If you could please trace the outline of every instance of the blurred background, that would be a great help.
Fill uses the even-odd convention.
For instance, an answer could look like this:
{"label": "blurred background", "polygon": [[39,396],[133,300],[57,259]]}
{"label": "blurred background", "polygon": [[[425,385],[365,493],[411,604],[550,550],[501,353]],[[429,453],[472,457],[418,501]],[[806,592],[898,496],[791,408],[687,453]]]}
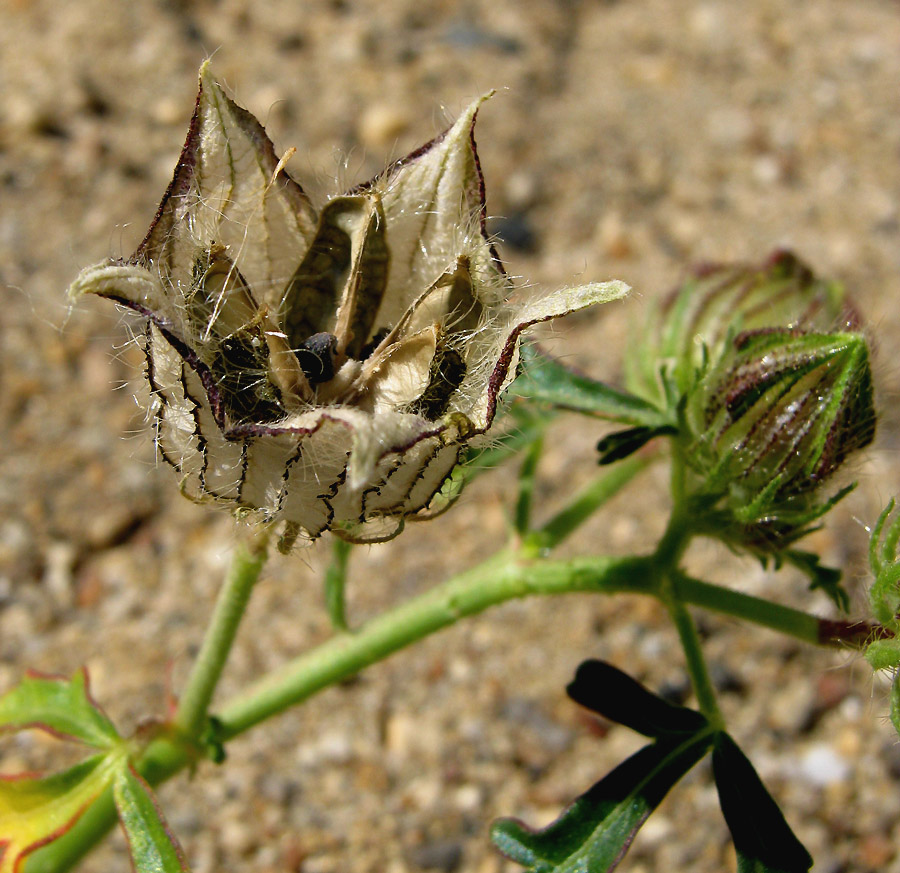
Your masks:
{"label": "blurred background", "polygon": [[[66,674],[88,664],[96,698],[125,730],[164,708],[168,687],[178,688],[198,644],[235,536],[230,517],[182,500],[170,471],[158,468],[129,385],[141,363],[121,314],[99,300],[68,309],[64,289],[84,265],[132,252],[148,226],[178,158],[195,98],[197,67],[209,55],[218,79],[265,124],[279,152],[298,148],[288,170],[317,197],[362,180],[435,134],[474,96],[498,89],[479,115],[477,135],[494,231],[510,274],[544,286],[619,277],[635,287],[630,300],[569,319],[542,336],[554,353],[600,378],[614,379],[628,323],[697,261],[758,261],[776,246],[789,246],[819,272],[847,283],[876,345],[881,414],[879,438],[851,470],[861,486],[808,543],[846,571],[858,613],[865,590],[865,528],[899,487],[896,338],[900,335],[900,10],[893,0],[728,3],[724,0],[508,0],[351,2],[347,0],[137,0],[133,2],[4,0],[0,19],[0,689],[11,687],[28,667]],[[196,871],[397,873],[512,870],[487,844],[489,819],[509,813],[541,825],[640,743],[626,729],[592,724],[564,695],[564,686],[584,657],[604,657],[675,700],[690,701],[674,634],[652,602],[575,597],[506,605],[414,648],[233,742],[226,767],[207,766],[162,788],[161,801]],[[701,619],[728,721],[823,873],[900,871],[900,747],[886,719],[886,687],[856,654],[809,651],[763,631],[749,633],[714,615]],[[495,551],[507,535],[514,466],[481,478],[447,517],[352,555],[349,609],[355,623]],[[274,560],[258,588],[221,691],[225,694],[330,634],[319,581],[329,553],[327,541],[296,557]],[[709,772],[702,766],[677,788],[640,834],[622,870],[703,873],[735,869]],[[663,469],[646,475],[567,545],[567,552],[646,550],[666,519]],[[550,513],[595,470],[596,422],[562,418],[540,469],[538,513]],[[717,549],[700,547],[690,554],[692,571],[826,615],[831,606],[788,572],[774,577]],[[0,772],[13,772],[47,755],[46,741],[33,737],[4,744]],[[118,833],[81,867],[87,872],[128,869]]]}

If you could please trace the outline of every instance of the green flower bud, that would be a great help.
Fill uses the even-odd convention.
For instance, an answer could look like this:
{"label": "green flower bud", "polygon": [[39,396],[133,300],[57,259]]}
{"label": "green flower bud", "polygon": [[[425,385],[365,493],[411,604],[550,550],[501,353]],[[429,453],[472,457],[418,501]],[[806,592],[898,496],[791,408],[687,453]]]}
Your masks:
{"label": "green flower bud", "polygon": [[706,361],[719,359],[733,336],[740,333],[775,327],[830,331],[837,324],[854,325],[858,319],[845,304],[842,285],[817,278],[808,267],[789,251],[777,250],[760,265],[707,265],[697,268],[680,287],[673,292],[650,320],[643,342],[632,344],[632,357],[628,360],[629,390],[643,397],[666,405],[690,391]]}
{"label": "green flower bud", "polygon": [[726,345],[720,357],[708,364],[686,399],[684,418],[690,440],[684,457],[699,479],[696,491],[716,513],[716,525],[724,525],[727,539],[761,553],[777,552],[810,530],[810,525],[850,489],[823,498],[822,486],[852,452],[872,442],[876,422],[868,348],[864,336],[855,332],[816,333],[788,326],[742,332]]}

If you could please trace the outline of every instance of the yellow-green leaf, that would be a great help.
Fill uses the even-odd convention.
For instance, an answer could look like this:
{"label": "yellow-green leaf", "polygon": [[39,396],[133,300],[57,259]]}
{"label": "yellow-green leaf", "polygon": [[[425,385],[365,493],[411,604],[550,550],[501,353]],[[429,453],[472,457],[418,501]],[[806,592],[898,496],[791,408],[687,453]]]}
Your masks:
{"label": "yellow-green leaf", "polygon": [[0,777],[0,873],[20,873],[27,855],[63,835],[107,786],[121,762],[120,755],[96,755],[65,771],[42,778],[12,777]]}

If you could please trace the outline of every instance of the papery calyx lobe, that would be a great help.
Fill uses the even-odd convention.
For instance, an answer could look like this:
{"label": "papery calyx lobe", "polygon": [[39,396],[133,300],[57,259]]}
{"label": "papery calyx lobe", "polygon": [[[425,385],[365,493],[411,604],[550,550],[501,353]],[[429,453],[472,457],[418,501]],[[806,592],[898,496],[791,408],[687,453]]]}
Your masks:
{"label": "papery calyx lobe", "polygon": [[86,269],[71,287],[74,295],[93,293],[115,300],[143,316],[151,416],[160,455],[176,469],[187,496],[228,505],[259,520],[284,522],[286,537],[312,539],[328,528],[378,536],[395,532],[406,518],[426,508],[454,466],[465,443],[490,428],[499,396],[514,374],[520,333],[533,324],[624,295],[627,287],[614,281],[542,294],[512,286],[484,232],[484,185],[472,135],[480,100],[473,103],[447,131],[366,183],[315,207],[283,166],[259,122],[225,95],[203,66],[200,91],[181,159],[148,234],[132,257]]}

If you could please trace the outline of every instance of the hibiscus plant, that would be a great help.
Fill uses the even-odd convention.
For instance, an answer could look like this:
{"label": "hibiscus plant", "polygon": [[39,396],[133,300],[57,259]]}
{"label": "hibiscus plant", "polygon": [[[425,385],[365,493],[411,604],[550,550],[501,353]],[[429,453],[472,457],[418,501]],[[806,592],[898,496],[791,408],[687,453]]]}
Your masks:
{"label": "hibiscus plant", "polygon": [[[898,669],[900,522],[887,507],[872,537],[872,619],[824,618],[688,576],[681,561],[692,539],[711,537],[772,567],[796,566],[845,613],[850,605],[839,574],[797,544],[853,486],[832,482],[845,459],[875,436],[873,389],[867,342],[840,285],[819,279],[789,252],[777,252],[759,265],[704,267],[657,308],[630,350],[620,387],[574,373],[527,338],[532,325],[626,295],[627,287],[616,280],[543,293],[510,280],[485,229],[484,184],[473,137],[479,99],[447,130],[365,183],[315,205],[290,175],[258,121],[224,94],[205,64],[185,147],[150,229],[133,256],[85,269],[70,288],[72,298],[98,294],[128,309],[146,359],[144,401],[159,456],[171,467],[185,496],[231,510],[241,539],[192,671],[169,712],[124,737],[92,698],[85,669],[69,677],[29,674],[0,697],[0,732],[42,730],[85,748],[84,758],[63,772],[0,776],[0,873],[55,873],[70,869],[119,820],[138,871],[186,871],[190,866],[152,788],[203,761],[223,762],[226,745],[260,722],[440,629],[513,598],[576,592],[647,594],[664,604],[678,632],[698,707],[668,703],[610,664],[586,659],[567,689],[574,702],[646,736],[649,743],[583,793],[543,830],[509,818],[494,822],[491,836],[499,851],[532,873],[611,870],[619,865],[644,821],[681,777],[708,755],[740,871],[808,871],[813,861],[729,732],[719,707],[691,609],[715,610],[814,644],[864,648],[875,669]],[[434,517],[453,505],[468,480],[519,455],[519,487],[509,542],[489,559],[347,632],[343,601],[349,548],[397,536],[407,521]],[[298,551],[327,535],[334,543],[325,589],[335,636],[270,673],[213,710],[212,698],[269,547]],[[554,558],[553,550],[643,470],[657,462],[671,467],[671,516],[658,545],[645,555]],[[575,413],[620,424],[597,445],[601,473],[543,525],[532,524],[531,497],[546,428],[558,415]],[[892,715],[900,730],[900,696],[893,694]]]}

